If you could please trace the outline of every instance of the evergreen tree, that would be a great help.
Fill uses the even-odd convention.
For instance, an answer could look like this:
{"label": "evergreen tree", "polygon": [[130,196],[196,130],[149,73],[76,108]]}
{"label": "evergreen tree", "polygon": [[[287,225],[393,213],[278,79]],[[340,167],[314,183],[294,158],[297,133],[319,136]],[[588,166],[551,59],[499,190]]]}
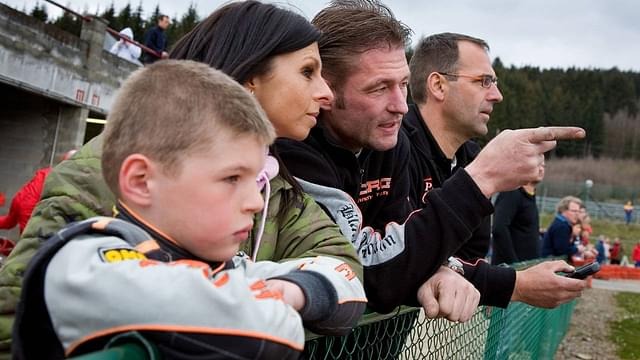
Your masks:
{"label": "evergreen tree", "polygon": [[199,18],[195,4],[191,3],[188,8],[186,13],[181,17],[179,26],[180,32],[180,37],[181,37],[193,29],[198,23],[200,19]]}
{"label": "evergreen tree", "polygon": [[36,4],[30,13],[30,17],[31,16],[42,21],[43,22],[47,22],[48,18],[48,15],[46,7],[44,4],[36,3]]}
{"label": "evergreen tree", "polygon": [[79,37],[82,27],[82,20],[69,13],[65,11],[64,13],[53,22],[53,24],[63,30],[75,35]]}
{"label": "evergreen tree", "polygon": [[127,27],[132,27],[132,12],[130,3],[127,3],[119,12],[116,17],[114,27],[115,25],[115,30],[119,31]]}
{"label": "evergreen tree", "polygon": [[144,30],[145,32],[150,29],[157,25],[158,18],[161,14],[159,4],[156,4],[155,8],[151,15],[150,16],[145,22]]}
{"label": "evergreen tree", "polygon": [[178,39],[179,39],[185,35],[195,27],[199,21],[199,17],[197,13],[196,7],[194,3],[191,3],[188,8],[186,13],[178,20],[177,16],[175,17],[175,21],[170,27],[167,31],[167,35],[169,46],[176,43]]}
{"label": "evergreen tree", "polygon": [[176,43],[176,42],[181,36],[181,25],[179,20],[177,14],[173,14],[175,15],[170,16],[171,21],[171,25],[164,31],[167,37],[167,49],[171,49],[172,45]]}
{"label": "evergreen tree", "polygon": [[135,40],[139,41],[143,41],[144,31],[144,27],[145,23],[142,17],[143,10],[142,5],[142,1],[140,0],[138,5],[132,15],[131,22],[131,28],[133,32]]}
{"label": "evergreen tree", "polygon": [[108,26],[112,28],[113,28],[116,23],[115,16],[115,9],[113,1],[112,1],[108,8],[103,12],[98,15],[102,18],[108,22]]}

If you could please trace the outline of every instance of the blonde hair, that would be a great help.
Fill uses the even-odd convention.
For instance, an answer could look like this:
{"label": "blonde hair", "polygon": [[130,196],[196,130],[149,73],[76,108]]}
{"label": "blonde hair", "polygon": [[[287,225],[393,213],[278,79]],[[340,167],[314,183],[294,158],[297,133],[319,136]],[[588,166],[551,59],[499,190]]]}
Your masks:
{"label": "blonde hair", "polygon": [[228,76],[202,63],[185,60],[163,60],[136,71],[125,81],[118,93],[107,119],[104,136],[102,160],[103,175],[112,192],[119,194],[118,178],[122,163],[130,155],[136,153],[142,154],[159,163],[168,175],[177,175],[180,170],[180,160],[184,157],[210,147],[216,138],[216,133],[223,129],[229,131],[234,135],[252,135],[267,146],[275,139],[275,133],[265,114],[254,98],[240,85]]}
{"label": "blonde hair", "polygon": [[582,202],[579,198],[572,196],[566,196],[560,200],[556,206],[556,210],[558,214],[559,214],[569,209],[570,202],[571,203],[576,203],[580,206],[582,206]]}

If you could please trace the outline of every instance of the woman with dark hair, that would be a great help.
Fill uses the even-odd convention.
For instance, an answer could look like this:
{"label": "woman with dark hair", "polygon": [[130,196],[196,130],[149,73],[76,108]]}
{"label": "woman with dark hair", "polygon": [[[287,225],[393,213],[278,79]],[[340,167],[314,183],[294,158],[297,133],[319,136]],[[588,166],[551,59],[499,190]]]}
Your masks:
{"label": "woman with dark hair", "polygon": [[177,42],[169,56],[174,59],[187,59],[203,62],[228,74],[251,91],[264,109],[275,128],[278,136],[300,140],[304,140],[315,123],[322,102],[329,103],[333,94],[321,76],[321,63],[317,43],[321,33],[303,17],[293,12],[268,4],[264,4],[257,1],[247,1],[228,4],[219,9],[197,25],[194,29]]}
{"label": "woman with dark hair", "polygon": [[[331,102],[333,94],[321,75],[321,62],[317,42],[322,34],[301,15],[276,6],[255,1],[242,1],[228,4],[216,10],[176,43],[170,54],[171,59],[185,59],[203,62],[228,74],[250,91],[257,99],[275,128],[277,137],[304,140],[316,122],[321,104]],[[292,238],[282,238],[284,225],[290,227],[289,233],[296,237],[314,238],[311,242],[299,248],[319,254],[319,246],[331,252],[324,255],[355,257],[348,263],[356,267],[359,275],[361,268],[350,243],[339,244],[334,237],[327,234],[316,236],[316,220],[330,220],[310,196],[304,194],[278,157],[276,149],[272,146],[270,151],[277,161],[280,175],[272,179],[267,187],[267,200],[261,223],[269,223],[262,239],[261,231],[257,231],[252,242],[247,242],[246,249],[257,260],[265,260],[283,257],[277,249],[292,248]],[[301,211],[295,218],[290,217],[292,210]],[[265,249],[275,249],[273,253]],[[270,233],[268,229],[279,232]],[[326,246],[328,240],[332,245]]]}
{"label": "woman with dark hair", "polygon": [[[332,93],[321,76],[321,63],[317,42],[322,34],[301,15],[270,4],[264,4],[257,1],[246,1],[227,4],[215,11],[177,42],[170,54],[170,58],[200,61],[226,73],[242,84],[255,96],[274,126],[277,136],[297,140],[305,139],[316,122],[321,103],[332,100]],[[286,206],[281,207],[280,217],[285,209],[294,205],[295,198],[301,198],[301,190],[279,159],[280,174],[293,188],[292,194],[283,193]],[[271,153],[278,159],[277,153],[272,146]]]}
{"label": "woman with dark hair", "polygon": [[[303,17],[291,11],[255,1],[246,1],[228,4],[215,11],[175,45],[170,56],[175,59],[186,59],[204,62],[229,74],[253,93],[274,126],[277,136],[300,140],[305,138],[315,123],[321,104],[331,101],[331,92],[321,76],[321,63],[317,43],[319,32]],[[362,268],[353,246],[340,232],[338,227],[311,197],[301,192],[282,165],[278,177],[278,162],[273,161],[258,180],[266,185],[265,194],[268,204],[256,220],[249,240],[243,246],[243,250],[257,260],[277,261],[304,257],[327,256],[343,260],[345,276],[362,278]],[[102,136],[98,136],[85,145],[72,160],[63,163],[52,170],[40,201],[17,246],[0,271],[0,304],[6,309],[15,307],[25,265],[45,239],[69,223],[100,215],[111,216],[116,200],[101,175],[100,163]],[[337,319],[324,318],[306,324],[310,329],[323,333],[342,333],[358,319],[362,303],[354,304],[353,319],[343,319],[343,327],[331,327]]]}

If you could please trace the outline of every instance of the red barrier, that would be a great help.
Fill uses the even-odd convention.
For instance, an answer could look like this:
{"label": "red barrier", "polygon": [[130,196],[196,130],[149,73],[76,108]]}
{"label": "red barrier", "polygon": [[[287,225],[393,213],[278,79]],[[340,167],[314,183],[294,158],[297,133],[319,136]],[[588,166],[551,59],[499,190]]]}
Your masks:
{"label": "red barrier", "polygon": [[616,265],[602,265],[600,271],[594,275],[595,278],[600,279],[606,280],[611,279],[623,279],[640,280],[640,268],[636,268]]}

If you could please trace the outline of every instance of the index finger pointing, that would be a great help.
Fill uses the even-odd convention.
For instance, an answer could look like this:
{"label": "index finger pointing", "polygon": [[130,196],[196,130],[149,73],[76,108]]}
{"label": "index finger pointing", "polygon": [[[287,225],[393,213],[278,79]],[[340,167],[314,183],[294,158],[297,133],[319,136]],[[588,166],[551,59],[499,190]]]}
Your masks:
{"label": "index finger pointing", "polygon": [[535,129],[531,132],[529,138],[529,142],[536,143],[544,141],[563,140],[573,140],[585,138],[586,134],[585,130],[579,127],[540,127]]}

